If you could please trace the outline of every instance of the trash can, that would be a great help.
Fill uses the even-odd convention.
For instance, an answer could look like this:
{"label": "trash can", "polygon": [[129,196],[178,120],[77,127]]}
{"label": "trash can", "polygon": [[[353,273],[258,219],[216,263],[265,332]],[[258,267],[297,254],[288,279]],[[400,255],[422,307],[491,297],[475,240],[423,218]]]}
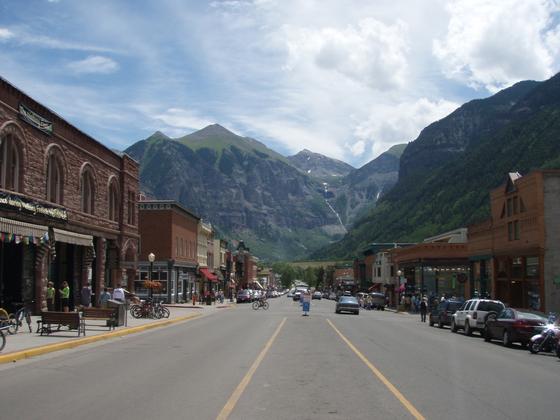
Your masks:
{"label": "trash can", "polygon": [[212,296],[209,294],[206,298],[206,305],[211,305],[212,303]]}
{"label": "trash can", "polygon": [[107,307],[110,308],[116,308],[117,314],[116,312],[117,317],[116,322],[116,326],[121,326],[125,325],[126,310],[126,306],[124,302],[119,301],[111,299],[107,301]]}

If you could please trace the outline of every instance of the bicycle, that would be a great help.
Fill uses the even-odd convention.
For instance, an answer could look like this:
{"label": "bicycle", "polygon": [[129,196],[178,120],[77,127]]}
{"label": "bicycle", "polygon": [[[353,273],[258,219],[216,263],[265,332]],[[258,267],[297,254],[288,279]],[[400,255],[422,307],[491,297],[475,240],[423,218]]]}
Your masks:
{"label": "bicycle", "polygon": [[23,327],[24,318],[28,326],[29,331],[31,334],[32,330],[31,309],[28,307],[35,302],[33,301],[13,303],[14,306],[21,306],[21,308],[16,311],[15,316],[15,332],[17,333],[20,327]]}
{"label": "bicycle", "polygon": [[11,335],[16,333],[15,325],[16,325],[15,319],[15,315],[13,314],[8,314],[8,313],[5,309],[1,308],[0,309],[0,328],[4,329]]}
{"label": "bicycle", "polygon": [[163,301],[160,301],[154,305],[154,311],[155,317],[159,319],[164,318],[169,318],[170,314],[170,312],[168,308],[163,305]]}
{"label": "bicycle", "polygon": [[[6,336],[4,332],[6,329],[7,331],[9,327],[6,325],[0,327],[0,352],[3,350],[6,344]],[[3,311],[5,312],[4,309]]]}
{"label": "bicycle", "polygon": [[265,298],[261,298],[253,302],[252,307],[255,310],[257,310],[262,307],[265,311],[266,310],[269,308],[269,304]]}

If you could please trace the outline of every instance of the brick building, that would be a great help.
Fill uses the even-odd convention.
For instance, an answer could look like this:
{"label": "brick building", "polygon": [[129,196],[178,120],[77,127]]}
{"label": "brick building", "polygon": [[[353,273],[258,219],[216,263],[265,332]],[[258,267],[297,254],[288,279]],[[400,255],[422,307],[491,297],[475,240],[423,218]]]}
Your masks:
{"label": "brick building", "polygon": [[131,287],[137,260],[138,239],[136,199],[138,192],[138,163],[126,155],[118,154],[84,133],[0,77],[0,304],[11,309],[11,302],[36,300],[35,310],[46,307],[45,299],[47,279],[53,281],[57,290],[65,280],[71,288],[70,305],[77,303],[81,286],[90,281],[96,295],[103,284],[111,286],[124,280]]}
{"label": "brick building", "polygon": [[[180,302],[190,300],[197,283],[198,255],[198,233],[200,217],[196,215],[175,201],[169,200],[144,200],[139,202],[139,230],[141,238],[141,246],[138,270],[135,281],[135,292],[142,296],[147,295],[149,291],[144,288],[144,281],[150,279],[150,267],[151,269],[151,279],[160,282],[164,288],[158,291],[159,296],[169,302]],[[148,256],[151,252],[155,257],[154,263],[150,264]]]}
{"label": "brick building", "polygon": [[560,235],[560,170],[539,170],[523,176],[517,173],[510,173],[504,184],[490,192],[491,218],[481,223],[469,226],[468,251],[472,266],[472,281],[474,289],[489,291],[492,296],[512,306],[536,309],[543,311],[560,311],[560,246],[558,242]]}

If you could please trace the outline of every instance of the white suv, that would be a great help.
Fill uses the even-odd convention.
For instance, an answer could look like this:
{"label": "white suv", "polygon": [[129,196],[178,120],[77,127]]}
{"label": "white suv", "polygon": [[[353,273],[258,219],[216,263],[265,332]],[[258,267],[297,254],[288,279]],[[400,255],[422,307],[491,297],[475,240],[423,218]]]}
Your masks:
{"label": "white suv", "polygon": [[498,314],[506,307],[501,301],[485,299],[472,299],[465,302],[454,314],[451,321],[451,331],[456,333],[458,329],[463,329],[465,334],[470,336],[474,330],[481,332],[484,330],[487,318],[490,313]]}

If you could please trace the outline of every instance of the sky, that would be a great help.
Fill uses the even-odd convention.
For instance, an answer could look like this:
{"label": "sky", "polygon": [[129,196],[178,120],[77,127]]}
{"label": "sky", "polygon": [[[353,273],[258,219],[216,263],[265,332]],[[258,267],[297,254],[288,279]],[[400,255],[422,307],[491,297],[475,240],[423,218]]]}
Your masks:
{"label": "sky", "polygon": [[240,135],[252,137],[286,156],[308,149],[359,167],[396,144],[413,141],[424,127],[444,117],[469,100],[486,97],[521,80],[545,80],[560,70],[560,0],[215,0],[26,0],[0,0],[0,76],[110,148],[122,150],[158,130],[173,138],[183,136],[215,122]]}

